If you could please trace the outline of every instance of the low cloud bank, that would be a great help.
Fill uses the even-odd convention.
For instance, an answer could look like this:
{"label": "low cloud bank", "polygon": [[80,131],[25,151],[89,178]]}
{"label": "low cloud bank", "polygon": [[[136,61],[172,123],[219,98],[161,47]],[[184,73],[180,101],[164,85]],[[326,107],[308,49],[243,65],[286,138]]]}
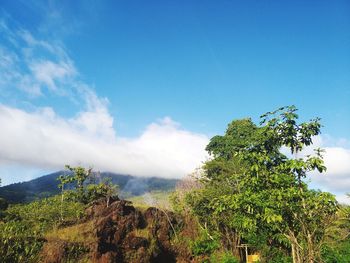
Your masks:
{"label": "low cloud bank", "polygon": [[90,112],[82,112],[74,119],[65,119],[57,116],[52,108],[44,108],[32,113],[0,104],[0,121],[2,125],[0,140],[0,163],[11,163],[43,168],[62,169],[65,164],[91,166],[95,169],[142,176],[157,176],[173,178],[180,178],[199,166],[206,159],[205,147],[209,139],[204,135],[190,132],[183,129],[168,117],[148,125],[139,137],[133,138],[116,137],[112,127],[113,119],[103,107]]}

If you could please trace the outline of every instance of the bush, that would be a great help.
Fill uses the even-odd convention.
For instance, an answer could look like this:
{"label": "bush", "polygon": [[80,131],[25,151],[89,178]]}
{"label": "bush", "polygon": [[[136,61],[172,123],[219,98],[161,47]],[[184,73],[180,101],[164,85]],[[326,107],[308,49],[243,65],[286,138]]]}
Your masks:
{"label": "bush", "polygon": [[195,256],[206,255],[211,255],[214,251],[220,247],[220,243],[218,239],[216,238],[211,239],[207,233],[205,232],[203,232],[200,237],[200,238],[192,242],[191,247],[192,254]]}
{"label": "bush", "polygon": [[214,253],[210,258],[210,262],[217,263],[239,263],[239,260],[230,253],[225,251],[223,252]]}
{"label": "bush", "polygon": [[346,263],[350,262],[350,240],[346,241],[340,242],[334,247],[328,245],[324,245],[322,248],[321,253],[321,257],[324,263]]}
{"label": "bush", "polygon": [[6,211],[6,216],[4,221],[6,222],[15,220],[24,222],[32,227],[36,232],[42,233],[62,223],[62,221],[75,221],[79,219],[83,216],[84,212],[85,206],[78,202],[67,200],[61,202],[61,196],[55,196],[53,197],[47,198],[29,203],[30,204],[20,204],[9,207]]}
{"label": "bush", "polygon": [[2,198],[0,198],[0,210],[6,210],[8,206],[8,201],[7,203],[6,199]]}
{"label": "bush", "polygon": [[37,262],[38,253],[40,252],[44,239],[40,238],[40,234],[35,231],[27,224],[23,222],[17,221],[12,221],[0,224],[0,257],[3,261],[1,262]]}
{"label": "bush", "polygon": [[11,206],[5,211],[4,222],[0,223],[0,256],[1,262],[38,262],[37,258],[44,241],[43,237],[46,232],[65,222],[75,221],[80,218],[81,218],[84,213],[84,206],[80,203],[74,202],[67,200],[62,203],[59,196],[52,197],[26,204],[22,204]]}

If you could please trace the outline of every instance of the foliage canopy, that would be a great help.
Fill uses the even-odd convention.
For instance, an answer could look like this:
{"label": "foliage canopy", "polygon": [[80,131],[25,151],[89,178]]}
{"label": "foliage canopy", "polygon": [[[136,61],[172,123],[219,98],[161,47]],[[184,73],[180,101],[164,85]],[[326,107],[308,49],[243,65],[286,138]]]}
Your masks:
{"label": "foliage canopy", "polygon": [[314,190],[310,190],[304,180],[311,171],[325,172],[326,168],[323,163],[321,149],[315,149],[314,155],[304,156],[301,151],[312,144],[312,139],[320,133],[320,119],[316,118],[308,122],[298,123],[297,109],[293,106],[288,106],[265,114],[260,117],[261,121],[258,125],[247,119],[231,121],[224,136],[214,136],[206,148],[213,158],[204,164],[204,174],[201,180],[206,187],[190,195],[188,199],[195,213],[205,225],[212,229],[219,229],[226,244],[236,255],[240,254],[238,247],[243,241],[258,249],[268,249],[275,245],[283,249],[286,255],[291,255],[293,262],[314,262],[320,259],[320,252],[326,229],[337,211],[337,203],[334,196],[329,193]]}

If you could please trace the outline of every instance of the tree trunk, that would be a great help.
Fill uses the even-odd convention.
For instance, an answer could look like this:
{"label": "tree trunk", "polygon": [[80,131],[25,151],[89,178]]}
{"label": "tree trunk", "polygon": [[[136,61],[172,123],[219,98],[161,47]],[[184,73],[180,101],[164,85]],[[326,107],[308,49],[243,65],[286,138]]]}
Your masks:
{"label": "tree trunk", "polygon": [[291,251],[292,255],[293,263],[297,263],[296,260],[295,250],[295,246],[292,242],[291,247],[292,253]]}
{"label": "tree trunk", "polygon": [[308,233],[307,236],[308,252],[308,261],[309,263],[313,263],[315,260],[315,253],[312,240],[312,237],[310,233]]}
{"label": "tree trunk", "polygon": [[288,235],[285,236],[289,239],[289,240],[291,244],[291,251],[293,262],[294,263],[303,263],[301,255],[300,247],[301,248],[293,232],[291,231],[290,230]]}
{"label": "tree trunk", "polygon": [[240,235],[234,230],[232,230],[228,228],[226,226],[219,230],[222,232],[224,232],[224,234],[226,241],[226,245],[228,249],[230,249],[235,257],[242,259],[239,246],[240,244]]}
{"label": "tree trunk", "polygon": [[61,208],[60,206],[61,221],[62,221],[64,220],[63,215],[63,209],[64,195],[64,186],[62,183],[61,198]]}

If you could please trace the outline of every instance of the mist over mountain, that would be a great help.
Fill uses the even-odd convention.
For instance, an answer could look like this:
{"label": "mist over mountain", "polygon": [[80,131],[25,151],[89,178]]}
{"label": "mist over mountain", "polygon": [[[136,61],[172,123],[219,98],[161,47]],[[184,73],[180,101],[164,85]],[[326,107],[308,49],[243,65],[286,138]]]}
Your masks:
{"label": "mist over mountain", "polygon": [[[66,170],[51,173],[29,181],[12,184],[0,187],[0,198],[5,198],[10,203],[22,203],[30,202],[34,200],[54,195],[60,193],[58,186],[59,184],[58,177],[63,174],[67,174]],[[114,184],[118,185],[120,190],[119,195],[123,197],[141,195],[147,192],[160,190],[163,191],[168,191],[174,188],[178,180],[176,179],[169,179],[154,177],[138,177],[130,175],[125,175],[108,172],[103,172],[99,174],[95,174],[95,180],[99,181],[105,178],[111,178],[111,180]]]}

